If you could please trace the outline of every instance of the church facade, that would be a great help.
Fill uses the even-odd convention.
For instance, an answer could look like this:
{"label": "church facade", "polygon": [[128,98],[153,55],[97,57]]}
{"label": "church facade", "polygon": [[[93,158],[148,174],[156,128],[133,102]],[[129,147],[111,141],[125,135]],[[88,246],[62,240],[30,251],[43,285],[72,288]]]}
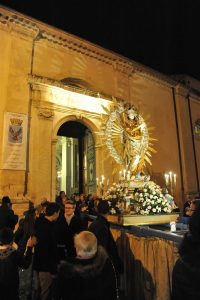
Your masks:
{"label": "church facade", "polygon": [[136,106],[147,121],[148,125],[154,128],[152,135],[156,140],[153,145],[157,153],[152,155],[151,162],[146,171],[154,181],[162,186],[166,185],[165,174],[175,174],[176,180],[171,188],[175,197],[177,204],[181,207],[186,194],[195,194],[199,193],[200,175],[200,132],[199,128],[200,112],[200,83],[194,79],[184,76],[168,77],[145,66],[65,32],[14,11],[0,7],[0,64],[1,68],[0,77],[0,94],[1,98],[0,115],[0,155],[1,159],[0,180],[0,197],[8,195],[20,203],[30,198],[34,203],[39,203],[43,197],[54,201],[57,192],[63,189],[72,192],[92,193],[96,191],[100,178],[104,179],[104,188],[119,180],[119,174],[121,167],[110,157],[101,134],[103,124],[114,97]]}

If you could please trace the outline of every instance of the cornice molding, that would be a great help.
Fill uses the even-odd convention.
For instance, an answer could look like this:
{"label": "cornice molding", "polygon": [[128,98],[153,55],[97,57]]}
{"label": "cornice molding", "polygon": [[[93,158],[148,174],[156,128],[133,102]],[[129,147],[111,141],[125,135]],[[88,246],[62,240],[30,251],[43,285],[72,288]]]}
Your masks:
{"label": "cornice molding", "polygon": [[128,62],[125,64],[123,62],[119,61],[114,61],[113,63],[112,61],[112,66],[115,72],[118,72],[126,74],[128,76],[132,76],[135,72],[136,70],[133,65],[130,61],[126,61]]}
{"label": "cornice molding", "polygon": [[100,61],[107,64],[111,65],[115,71],[124,73],[128,76],[130,76],[136,72],[148,79],[155,81],[160,84],[169,86],[175,86],[177,82],[167,76],[152,69],[134,61],[124,57],[118,54],[106,49],[80,38],[49,25],[43,23],[39,21],[12,10],[4,8],[0,6],[0,23],[3,27],[14,28],[10,25],[17,25],[17,31],[20,32],[20,27],[22,34],[29,31],[33,38],[40,32],[40,39],[46,39],[51,43],[58,46],[71,50],[74,52],[80,53]]}
{"label": "cornice molding", "polygon": [[98,98],[102,98],[101,97],[109,101],[112,101],[112,97],[108,95],[94,91],[86,89],[75,87],[74,87],[70,85],[63,84],[61,81],[52,79],[50,78],[34,75],[31,75],[29,74],[27,79],[29,84],[31,84],[32,88],[36,91],[37,89],[39,93],[41,91],[46,91],[46,87],[53,87],[60,88],[64,90],[86,95]]}
{"label": "cornice molding", "polygon": [[188,94],[188,89],[187,89],[181,84],[177,84],[176,88],[175,89],[176,94],[181,96],[186,97]]}
{"label": "cornice molding", "polygon": [[186,87],[182,84],[178,84],[176,87],[175,92],[176,90],[176,94],[181,96],[185,98],[185,99],[189,96],[194,100],[199,102],[200,100],[200,96],[198,96],[196,91],[194,91],[188,87]]}
{"label": "cornice molding", "polygon": [[39,29],[35,22],[34,22],[28,18],[25,18],[20,15],[20,16],[15,12],[11,12],[5,9],[3,9],[0,5],[0,27],[1,27],[12,33],[13,32],[15,32],[24,35],[33,39],[37,36]]}

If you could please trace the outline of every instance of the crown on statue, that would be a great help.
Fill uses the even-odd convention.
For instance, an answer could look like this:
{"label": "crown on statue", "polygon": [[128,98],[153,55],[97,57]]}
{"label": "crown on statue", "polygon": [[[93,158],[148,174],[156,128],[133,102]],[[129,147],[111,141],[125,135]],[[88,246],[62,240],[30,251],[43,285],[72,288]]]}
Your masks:
{"label": "crown on statue", "polygon": [[12,125],[16,125],[20,126],[23,122],[23,120],[21,119],[15,118],[11,118],[10,121]]}

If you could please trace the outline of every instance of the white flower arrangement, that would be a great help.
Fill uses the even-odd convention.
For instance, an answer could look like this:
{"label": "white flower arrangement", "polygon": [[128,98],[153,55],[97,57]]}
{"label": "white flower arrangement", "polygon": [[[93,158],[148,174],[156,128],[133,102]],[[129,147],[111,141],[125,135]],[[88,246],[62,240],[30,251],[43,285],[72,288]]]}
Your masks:
{"label": "white flower arrangement", "polygon": [[156,214],[171,213],[174,207],[172,203],[174,203],[171,195],[167,194],[165,195],[162,191],[161,187],[153,182],[154,181],[150,181],[143,186],[144,187],[139,187],[129,190],[126,185],[118,184],[114,183],[103,195],[103,199],[108,201],[110,206],[110,214],[119,214],[119,207],[124,206],[121,204],[126,203],[128,197],[129,199],[129,204],[133,207],[136,214],[147,215],[152,214]]}
{"label": "white flower arrangement", "polygon": [[144,187],[136,188],[134,191],[134,199],[133,201],[135,205],[136,203],[136,211],[138,214],[147,215],[152,214],[167,213],[171,213],[173,208],[172,207],[167,199],[163,193],[162,190],[158,184],[157,186],[154,182],[150,182],[146,184],[145,183]]}
{"label": "white flower arrangement", "polygon": [[103,199],[108,201],[110,208],[110,214],[114,215],[118,215],[121,214],[120,204],[123,200],[123,199],[128,192],[128,190],[126,189],[120,184],[113,183],[113,187],[112,185],[105,193],[104,192]]}
{"label": "white flower arrangement", "polygon": [[123,198],[128,192],[127,188],[126,190],[127,190],[126,192],[124,187],[120,184],[113,183],[113,187],[112,185],[105,193],[103,198],[106,200],[116,199],[118,200]]}

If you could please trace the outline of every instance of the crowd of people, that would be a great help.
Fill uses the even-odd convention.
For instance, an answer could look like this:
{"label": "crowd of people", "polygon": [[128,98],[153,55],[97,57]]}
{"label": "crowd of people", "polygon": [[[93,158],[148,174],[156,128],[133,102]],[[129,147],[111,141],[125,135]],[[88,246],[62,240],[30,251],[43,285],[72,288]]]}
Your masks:
{"label": "crowd of people", "polygon": [[[88,300],[109,300],[120,299],[120,275],[124,273],[123,263],[118,253],[117,247],[111,231],[107,216],[110,208],[107,200],[98,199],[95,194],[86,196],[75,194],[72,199],[67,199],[65,192],[61,191],[55,202],[50,202],[45,199],[36,208],[31,202],[29,209],[24,212],[24,218],[19,219],[12,209],[12,204],[10,198],[6,196],[2,198],[2,204],[0,208],[0,300],[73,300],[77,299]],[[200,198],[194,198],[185,203],[183,215],[188,218],[189,229],[179,247],[179,257],[174,267],[172,275],[172,300],[185,299],[195,300],[200,298],[200,290],[198,284],[200,269],[199,257],[200,253]]]}
{"label": "crowd of people", "polygon": [[24,217],[18,221],[18,216],[14,214],[9,197],[3,197],[0,209],[0,290],[2,300],[29,300],[68,299],[99,300],[104,299],[111,300],[117,299],[119,295],[119,283],[120,275],[123,271],[123,264],[118,252],[117,247],[109,227],[109,223],[106,217],[109,211],[109,206],[107,201],[97,199],[96,195],[89,195],[87,198],[82,195],[74,195],[74,199],[67,199],[65,193],[61,192],[54,203],[45,200],[37,207],[30,205],[29,209],[24,213]]}

